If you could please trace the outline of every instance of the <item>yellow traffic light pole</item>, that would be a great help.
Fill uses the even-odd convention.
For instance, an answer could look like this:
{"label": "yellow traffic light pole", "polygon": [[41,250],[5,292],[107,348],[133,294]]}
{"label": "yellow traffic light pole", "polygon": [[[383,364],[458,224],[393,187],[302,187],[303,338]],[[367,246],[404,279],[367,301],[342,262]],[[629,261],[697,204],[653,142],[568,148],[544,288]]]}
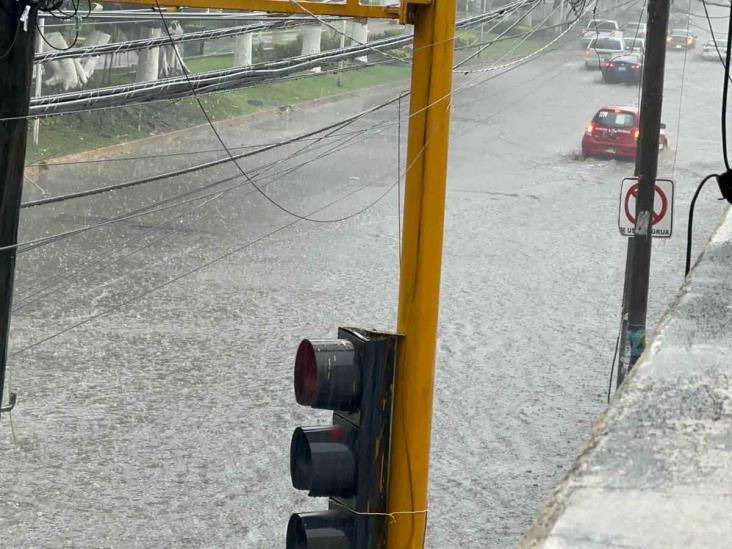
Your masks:
{"label": "yellow traffic light pole", "polygon": [[392,420],[392,440],[388,508],[393,517],[388,527],[387,548],[392,549],[411,549],[423,547],[426,523],[435,355],[439,303],[451,94],[456,0],[434,0],[432,4],[412,6],[415,29],[408,142],[398,320],[397,330],[403,337],[399,345]]}
{"label": "yellow traffic light pole", "polygon": [[372,18],[399,18],[402,23],[413,23],[415,31],[411,83],[410,119],[409,123],[398,319],[397,331],[401,334],[395,380],[388,510],[392,518],[388,526],[387,549],[417,549],[423,547],[426,524],[434,372],[441,269],[454,40],[456,0],[403,0],[400,6],[362,4],[357,0],[334,2],[274,0],[126,0],[126,3],[166,6],[183,6]]}

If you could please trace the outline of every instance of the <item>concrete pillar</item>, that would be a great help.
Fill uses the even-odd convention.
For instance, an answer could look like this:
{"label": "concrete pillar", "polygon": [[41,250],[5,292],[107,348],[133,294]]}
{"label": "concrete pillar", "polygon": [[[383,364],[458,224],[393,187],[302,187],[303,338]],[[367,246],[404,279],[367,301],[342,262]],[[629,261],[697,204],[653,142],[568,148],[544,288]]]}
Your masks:
{"label": "concrete pillar", "polygon": [[535,6],[532,4],[527,7],[527,12],[528,12],[527,16],[523,19],[524,24],[529,27],[533,29],[533,20],[534,16]]}
{"label": "concrete pillar", "polygon": [[[71,89],[78,88],[81,84],[79,77],[79,73],[76,66],[80,65],[77,59],[68,59],[54,60],[47,63],[49,76],[44,82],[46,85],[53,86],[61,85],[64,91]],[[61,50],[68,49],[69,46],[63,36],[58,32],[51,32],[46,35],[46,39],[51,47]]]}
{"label": "concrete pillar", "polygon": [[[351,33],[352,39],[352,45],[366,44],[368,41],[368,26],[367,19],[354,19],[352,23],[352,29]],[[368,59],[367,55],[363,55],[354,59],[359,62],[367,63]]]}
{"label": "concrete pillar", "polygon": [[[173,45],[167,45],[160,48],[158,76],[166,78],[172,76],[180,69],[180,72],[189,72],[186,66],[179,61],[179,55],[182,61],[181,47],[177,43]],[[170,34],[174,38],[183,34],[183,30],[178,21],[173,21],[169,26]]]}
{"label": "concrete pillar", "polygon": [[[102,46],[108,44],[112,35],[96,30],[87,37],[84,46]],[[84,59],[81,63],[82,68],[85,75],[85,79],[88,80],[94,73],[100,56],[93,57]]]}
{"label": "concrete pillar", "polygon": [[245,33],[247,34],[238,35],[235,40],[234,49],[234,66],[238,67],[241,66],[247,66],[252,65],[252,33]]}
{"label": "concrete pillar", "polygon": [[[159,58],[160,56],[159,47],[140,50],[138,54],[138,63],[136,73],[135,82],[157,81],[159,73]],[[142,29],[142,38],[159,38],[162,34],[162,29],[153,27],[148,27]]]}
{"label": "concrete pillar", "polygon": [[[302,55],[310,55],[320,53],[321,49],[321,43],[322,27],[320,26],[309,25],[302,28]],[[313,67],[311,72],[321,72],[321,67]]]}

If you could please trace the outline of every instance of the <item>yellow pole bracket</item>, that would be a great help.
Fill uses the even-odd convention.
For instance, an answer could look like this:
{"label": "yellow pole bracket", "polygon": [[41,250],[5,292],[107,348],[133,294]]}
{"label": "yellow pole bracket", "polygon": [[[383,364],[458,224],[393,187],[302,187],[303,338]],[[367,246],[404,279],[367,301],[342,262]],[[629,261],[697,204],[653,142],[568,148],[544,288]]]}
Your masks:
{"label": "yellow pole bracket", "polygon": [[[371,18],[394,19],[400,18],[402,11],[400,5],[381,5],[363,4],[356,0],[348,0],[344,2],[325,2],[281,0],[157,0],[125,0],[125,3],[145,5],[219,9],[245,11],[260,11],[276,13],[327,15],[360,18]],[[415,3],[429,2],[432,0],[419,0]],[[112,0],[101,0],[102,4]]]}

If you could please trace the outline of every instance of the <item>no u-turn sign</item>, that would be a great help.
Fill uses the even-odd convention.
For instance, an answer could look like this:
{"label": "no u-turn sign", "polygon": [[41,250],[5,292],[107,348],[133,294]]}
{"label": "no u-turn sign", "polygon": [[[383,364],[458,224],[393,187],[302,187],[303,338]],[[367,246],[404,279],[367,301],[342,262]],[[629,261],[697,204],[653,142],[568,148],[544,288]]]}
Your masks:
{"label": "no u-turn sign", "polygon": [[[673,203],[674,185],[671,180],[657,179],[655,188],[654,203],[651,225],[651,233],[652,237],[667,238],[672,236],[673,218]],[[636,199],[638,194],[639,184],[637,178],[625,178],[622,183],[619,208],[619,229],[622,236],[634,236],[636,229]]]}

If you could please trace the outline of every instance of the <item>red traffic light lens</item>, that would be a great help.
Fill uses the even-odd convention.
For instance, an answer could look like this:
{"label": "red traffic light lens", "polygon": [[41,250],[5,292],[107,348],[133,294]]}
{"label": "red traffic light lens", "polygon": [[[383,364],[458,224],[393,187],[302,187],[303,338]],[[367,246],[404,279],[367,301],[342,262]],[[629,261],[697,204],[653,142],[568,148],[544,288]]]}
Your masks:
{"label": "red traffic light lens", "polygon": [[294,373],[294,383],[296,400],[299,404],[315,408],[346,411],[354,411],[359,408],[361,394],[361,373],[359,363],[355,355],[354,345],[349,341],[344,339],[322,340],[306,340],[301,341],[296,354]]}
{"label": "red traffic light lens", "polygon": [[317,365],[315,351],[312,344],[309,340],[305,339],[300,344],[296,354],[294,378],[296,399],[299,404],[309,406],[314,406],[317,394]]}

